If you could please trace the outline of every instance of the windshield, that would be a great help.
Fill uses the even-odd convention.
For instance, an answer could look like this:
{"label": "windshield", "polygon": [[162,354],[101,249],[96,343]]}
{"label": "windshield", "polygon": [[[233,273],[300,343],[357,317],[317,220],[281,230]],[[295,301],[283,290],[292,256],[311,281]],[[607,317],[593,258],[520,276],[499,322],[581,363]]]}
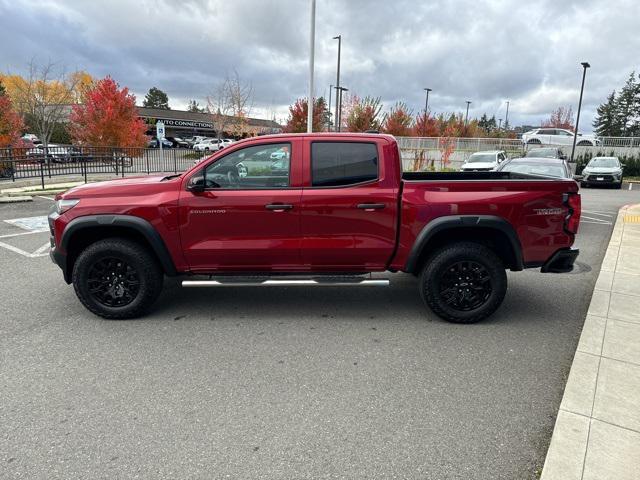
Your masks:
{"label": "windshield", "polygon": [[534,149],[526,153],[526,157],[543,158],[558,158],[558,154],[556,148],[537,148],[539,149]]}
{"label": "windshield", "polygon": [[494,154],[479,154],[475,153],[477,154],[472,154],[467,161],[467,163],[494,163],[496,160],[496,155]]}
{"label": "windshield", "polygon": [[612,167],[618,167],[618,160],[615,158],[599,158],[595,157],[589,162],[587,166],[589,168]]}
{"label": "windshield", "polygon": [[528,163],[509,163],[501,170],[518,173],[553,177],[560,178],[564,178],[566,175],[564,168],[560,165],[552,164]]}

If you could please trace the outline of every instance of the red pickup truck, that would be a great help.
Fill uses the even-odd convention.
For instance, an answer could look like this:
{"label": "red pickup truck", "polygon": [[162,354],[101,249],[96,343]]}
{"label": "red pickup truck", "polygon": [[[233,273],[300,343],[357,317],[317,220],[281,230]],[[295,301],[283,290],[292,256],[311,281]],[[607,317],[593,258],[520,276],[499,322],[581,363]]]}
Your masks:
{"label": "red pickup truck", "polygon": [[505,172],[403,173],[400,151],[393,136],[374,134],[317,134],[263,136],[237,142],[178,175],[131,178],[77,186],[56,197],[55,210],[49,215],[53,261],[59,265],[67,283],[73,283],[78,298],[92,312],[106,318],[132,318],[145,312],[161,293],[164,276],[186,275],[183,286],[303,285],[308,286],[381,286],[390,280],[371,276],[371,272],[408,272],[419,277],[418,286],[425,303],[439,316],[452,322],[469,323],[483,319],[496,310],[503,300],[507,285],[506,269],[517,271],[538,266],[542,272],[571,272],[578,251],[571,248],[579,225],[581,204],[576,181],[528,176]]}

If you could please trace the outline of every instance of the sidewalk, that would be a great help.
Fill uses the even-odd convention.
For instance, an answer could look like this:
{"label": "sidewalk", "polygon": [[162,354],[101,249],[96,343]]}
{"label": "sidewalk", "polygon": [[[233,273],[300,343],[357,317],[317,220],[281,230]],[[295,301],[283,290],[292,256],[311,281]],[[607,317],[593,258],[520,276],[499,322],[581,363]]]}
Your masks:
{"label": "sidewalk", "polygon": [[595,288],[564,393],[542,474],[541,480],[630,480],[640,478],[640,204],[624,207],[620,210]]}

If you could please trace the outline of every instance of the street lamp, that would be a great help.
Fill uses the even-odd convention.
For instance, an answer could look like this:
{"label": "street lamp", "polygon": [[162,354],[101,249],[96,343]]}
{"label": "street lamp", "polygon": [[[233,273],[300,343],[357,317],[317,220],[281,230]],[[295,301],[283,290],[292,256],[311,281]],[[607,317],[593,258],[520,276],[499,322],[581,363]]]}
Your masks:
{"label": "street lamp", "polygon": [[468,123],[468,117],[469,107],[472,102],[470,101],[466,101],[467,106],[466,108],[465,123],[465,127]]}
{"label": "street lamp", "polygon": [[336,100],[338,104],[338,109],[336,115],[336,132],[340,132],[341,130],[341,124],[342,102],[342,93],[348,91],[348,89],[343,87],[336,86],[337,93],[336,94]]}
{"label": "street lamp", "polygon": [[[337,70],[336,89],[340,89],[340,72],[341,50],[341,35],[333,37],[334,40],[338,40],[338,47],[337,66]],[[339,96],[337,91],[336,100],[336,110],[334,118],[337,121],[339,114]],[[338,132],[339,128],[338,123],[336,123],[336,127],[335,131]]]}
{"label": "street lamp", "polygon": [[579,101],[575,129],[570,161],[573,162],[574,160],[574,156],[579,127],[580,114],[584,88],[586,74],[586,70],[591,67],[588,62],[582,62],[581,64],[583,68],[583,73]]}
{"label": "street lamp", "polygon": [[430,88],[425,88],[422,90],[426,91],[426,95],[425,108],[425,118],[428,112],[428,106],[429,92],[433,90]]}

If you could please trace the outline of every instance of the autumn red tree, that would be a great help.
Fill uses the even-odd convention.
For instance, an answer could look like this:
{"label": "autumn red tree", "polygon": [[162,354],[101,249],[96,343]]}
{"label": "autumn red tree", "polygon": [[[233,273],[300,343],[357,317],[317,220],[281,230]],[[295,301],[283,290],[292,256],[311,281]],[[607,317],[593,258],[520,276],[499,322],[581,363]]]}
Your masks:
{"label": "autumn red tree", "polygon": [[118,84],[108,76],[99,81],[85,93],[85,103],[81,105],[74,105],[70,119],[70,130],[73,140],[77,143],[83,145],[126,148],[127,147],[144,147],[148,138],[144,135],[147,128],[144,122],[139,118],[135,104],[135,96],[129,93],[126,87],[120,89]]}
{"label": "autumn red tree", "polygon": [[411,129],[413,121],[412,115],[405,103],[401,102],[397,102],[385,117],[382,127],[382,130],[386,133],[396,136],[409,136],[411,133]]}
{"label": "autumn red tree", "polygon": [[15,146],[19,144],[21,135],[24,128],[22,117],[14,110],[10,97],[4,93],[4,89],[0,82],[0,147],[4,147]]}
{"label": "autumn red tree", "polygon": [[574,129],[574,123],[572,107],[570,106],[565,107],[561,106],[554,110],[553,110],[550,116],[547,120],[543,121],[541,125],[544,127],[550,127],[566,129],[573,131]]}
{"label": "autumn red tree", "polygon": [[[289,107],[289,117],[286,124],[282,130],[286,133],[305,133],[307,129],[308,102],[306,98],[299,98],[294,104]],[[314,132],[322,131],[326,128],[328,120],[328,112],[326,103],[323,97],[314,100],[312,127]]]}
{"label": "autumn red tree", "polygon": [[361,98],[356,95],[350,96],[346,114],[346,129],[350,132],[364,132],[368,130],[380,130],[380,114],[382,107],[380,97],[368,97]]}
{"label": "autumn red tree", "polygon": [[438,119],[433,117],[428,114],[423,113],[416,115],[412,135],[420,137],[438,137],[441,131],[439,126]]}

